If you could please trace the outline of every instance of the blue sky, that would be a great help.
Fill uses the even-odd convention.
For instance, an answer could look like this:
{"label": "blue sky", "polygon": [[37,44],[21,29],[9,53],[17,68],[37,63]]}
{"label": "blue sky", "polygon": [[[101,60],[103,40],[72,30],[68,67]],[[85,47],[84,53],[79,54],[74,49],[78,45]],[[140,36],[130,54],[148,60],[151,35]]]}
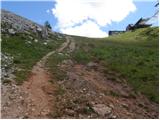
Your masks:
{"label": "blue sky", "polygon": [[[122,30],[120,29],[125,29],[126,25],[130,24],[131,23],[135,23],[139,18],[144,17],[142,18],[147,18],[151,16],[155,13],[156,10],[154,6],[155,4],[155,2],[149,2],[143,1],[145,2],[140,2],[136,1],[138,2],[134,2],[136,6],[137,10],[134,12],[128,15],[125,19],[120,22],[116,23],[117,22],[113,22],[111,25],[107,26],[105,26],[107,27],[103,29],[108,30],[110,29],[113,30],[117,29]],[[157,26],[158,26],[158,21],[152,25]]]}
{"label": "blue sky", "polygon": [[[39,2],[33,1],[25,1],[21,2],[15,1],[3,1],[1,5],[2,8],[13,12],[21,16],[25,17],[38,23],[43,25],[46,20],[48,20],[50,23],[54,31],[61,32],[65,33],[67,31],[63,31],[60,27],[57,27],[58,22],[59,24],[60,17],[55,15],[53,15],[51,10],[55,8],[56,3],[54,0],[52,1],[37,1]],[[154,6],[156,2],[155,0],[150,2],[134,0],[136,1],[133,2],[136,8],[137,9],[133,11],[135,12],[131,12],[122,19],[124,20],[117,21],[117,22],[113,20],[113,22],[111,19],[111,23],[106,25],[98,25],[100,30],[103,30],[103,32],[107,32],[110,30],[124,30],[127,25],[131,23],[135,23],[138,19],[142,17],[146,18],[151,16],[155,13],[156,9]],[[158,26],[158,22],[157,22],[153,25]],[[83,33],[82,36],[87,36],[87,34]],[[95,24],[90,24],[92,30],[92,26],[92,25],[95,26],[93,25]],[[78,32],[76,32],[74,33],[80,35],[78,33]],[[110,14],[112,14],[112,11],[110,11]],[[91,19],[91,21],[94,21],[94,19]],[[72,33],[72,31],[74,32],[74,30],[70,30]],[[79,22],[82,24],[83,24],[83,22]],[[89,31],[89,30],[84,29],[84,30]],[[86,21],[85,25],[87,23]],[[121,0],[116,0],[119,1]],[[118,12],[117,15],[119,14]],[[95,28],[96,30],[96,25]],[[48,13],[47,11],[48,9]],[[94,30],[94,26],[93,28]],[[88,29],[90,29],[89,27]],[[77,30],[79,30],[78,28]],[[63,13],[62,14],[63,16]]]}

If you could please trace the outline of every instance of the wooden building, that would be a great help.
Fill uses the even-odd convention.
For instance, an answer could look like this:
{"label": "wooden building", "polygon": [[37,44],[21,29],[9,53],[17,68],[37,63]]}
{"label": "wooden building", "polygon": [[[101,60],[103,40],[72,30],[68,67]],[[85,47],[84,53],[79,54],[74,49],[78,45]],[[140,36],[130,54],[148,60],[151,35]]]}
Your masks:
{"label": "wooden building", "polygon": [[109,36],[114,35],[120,34],[126,32],[124,31],[118,31],[114,30],[116,31],[109,31]]}
{"label": "wooden building", "polygon": [[152,24],[148,24],[146,23],[149,19],[150,18],[145,19],[141,18],[134,24],[130,24],[126,27],[126,31],[133,30],[140,28],[150,27]]}

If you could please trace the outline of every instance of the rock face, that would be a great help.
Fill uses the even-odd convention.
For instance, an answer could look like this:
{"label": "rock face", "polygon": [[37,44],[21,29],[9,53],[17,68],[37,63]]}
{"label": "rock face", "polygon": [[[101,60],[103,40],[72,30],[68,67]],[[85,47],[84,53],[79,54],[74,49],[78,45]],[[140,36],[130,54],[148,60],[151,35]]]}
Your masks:
{"label": "rock face", "polygon": [[13,57],[7,54],[5,54],[1,53],[1,63],[2,61],[1,70],[2,70],[1,73],[2,71],[1,78],[4,83],[5,81],[3,80],[8,80],[12,78],[13,77],[12,73],[14,72],[15,68],[13,64]]}
{"label": "rock face", "polygon": [[53,34],[53,32],[49,29],[47,29],[47,28],[43,26],[33,22],[27,19],[17,15],[8,11],[2,9],[1,12],[1,19],[2,27],[1,29],[2,33],[7,33],[12,34],[26,32],[24,33],[29,33],[31,31],[36,35],[38,35],[36,36],[41,35],[42,38],[48,38],[49,33]]}

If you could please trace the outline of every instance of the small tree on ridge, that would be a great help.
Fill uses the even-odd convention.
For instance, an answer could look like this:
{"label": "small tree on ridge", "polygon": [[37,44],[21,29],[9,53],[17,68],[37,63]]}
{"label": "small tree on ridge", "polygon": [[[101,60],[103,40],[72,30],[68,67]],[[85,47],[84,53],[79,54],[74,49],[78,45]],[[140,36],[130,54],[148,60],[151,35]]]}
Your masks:
{"label": "small tree on ridge", "polygon": [[52,28],[49,22],[47,20],[44,24],[44,26],[50,29],[52,29]]}

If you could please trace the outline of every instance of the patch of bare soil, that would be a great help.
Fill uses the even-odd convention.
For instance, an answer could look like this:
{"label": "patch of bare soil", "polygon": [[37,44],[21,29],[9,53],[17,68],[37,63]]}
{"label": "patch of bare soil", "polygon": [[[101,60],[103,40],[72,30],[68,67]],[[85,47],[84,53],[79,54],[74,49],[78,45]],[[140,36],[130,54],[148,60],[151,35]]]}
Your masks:
{"label": "patch of bare soil", "polygon": [[[119,79],[121,78],[115,77],[117,73],[112,72],[107,74],[107,75],[102,72],[102,67],[98,66],[96,70],[92,68],[88,67],[84,65],[79,65],[75,64],[71,66],[72,65],[63,65],[65,64],[61,65],[61,69],[66,69],[68,77],[68,79],[61,82],[60,84],[64,90],[64,94],[57,97],[57,108],[58,108],[56,116],[58,118],[158,118],[158,104],[150,102],[146,97],[139,93],[135,93],[133,89],[127,83],[124,79]],[[111,75],[112,73],[113,77],[112,79]]]}
{"label": "patch of bare soil", "polygon": [[[48,53],[47,55],[42,58],[40,62],[39,62],[33,67],[31,76],[29,78],[21,87],[22,87],[23,91],[27,91],[28,93],[27,102],[28,102],[32,105],[27,107],[27,113],[29,118],[49,118],[50,114],[53,112],[55,96],[54,98],[54,92],[56,89],[56,85],[55,85],[48,80],[51,80],[51,77],[47,70],[45,68],[45,63],[49,56],[55,53],[53,52],[55,51]],[[68,45],[70,41],[67,38],[67,41],[56,51],[61,52],[68,46]]]}
{"label": "patch of bare soil", "polygon": [[[55,98],[53,95],[56,88],[56,85],[50,82],[51,77],[45,67],[45,63],[47,59],[50,55],[54,54],[55,51],[52,51],[42,58],[33,68],[29,77],[27,81],[26,81],[20,86],[18,86],[14,83],[9,84],[7,85],[3,85],[2,88],[2,111],[1,109],[2,114],[2,118],[50,118],[50,115],[53,110],[54,106],[53,107]],[[60,52],[63,51],[68,45],[70,42],[68,38],[65,43],[56,51]]]}
{"label": "patch of bare soil", "polygon": [[135,93],[132,87],[127,84],[126,80],[119,75],[119,74],[109,70],[105,74],[102,66],[97,63],[91,62],[86,65],[77,64],[73,61],[69,59],[64,61],[58,68],[62,70],[67,72],[68,79],[61,81],[56,82],[61,88],[57,94],[56,99],[55,106],[56,110],[52,117],[57,118],[120,118],[118,119],[125,118],[129,119],[134,118],[158,118],[159,113],[158,110],[158,104],[152,102],[148,100],[145,96],[140,93]]}
{"label": "patch of bare soil", "polygon": [[48,118],[48,116],[50,112],[51,109],[53,108],[52,103],[54,100],[54,96],[52,96],[52,95],[54,91],[54,84],[52,84],[49,82],[50,78],[50,76],[46,70],[43,67],[41,63],[39,63],[33,68],[32,73],[29,79],[21,86],[22,90],[27,92],[28,94],[27,98],[25,99],[28,104],[28,106],[26,108],[26,112],[28,117],[31,118]]}

